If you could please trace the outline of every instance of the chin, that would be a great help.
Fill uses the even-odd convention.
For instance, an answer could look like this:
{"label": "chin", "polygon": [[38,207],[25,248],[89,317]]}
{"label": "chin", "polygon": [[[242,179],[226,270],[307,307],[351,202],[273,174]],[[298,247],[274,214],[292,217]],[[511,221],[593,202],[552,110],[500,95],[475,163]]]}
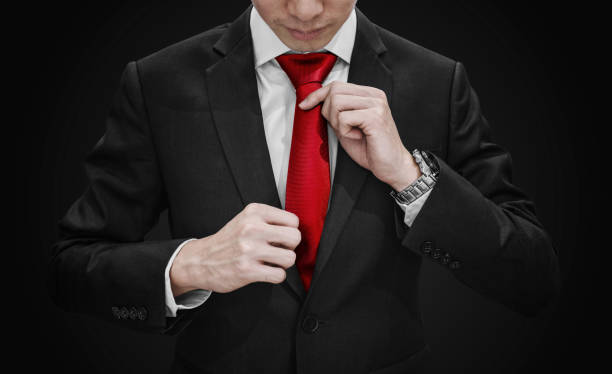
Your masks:
{"label": "chin", "polygon": [[324,45],[319,46],[301,45],[299,47],[293,48],[292,49],[296,51],[303,52],[310,52],[318,50],[322,48],[323,48]]}
{"label": "chin", "polygon": [[306,52],[315,51],[323,48],[330,40],[320,38],[316,40],[302,41],[304,40],[298,40],[290,37],[287,42],[284,43],[293,50],[301,52]]}

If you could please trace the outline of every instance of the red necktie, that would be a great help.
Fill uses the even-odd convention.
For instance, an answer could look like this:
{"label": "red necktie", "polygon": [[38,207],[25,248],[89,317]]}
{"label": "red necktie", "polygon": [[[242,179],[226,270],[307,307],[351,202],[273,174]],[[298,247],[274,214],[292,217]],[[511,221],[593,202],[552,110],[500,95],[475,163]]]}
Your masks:
{"label": "red necktie", "polygon": [[327,122],[321,114],[321,104],[308,111],[301,110],[297,105],[312,92],[322,87],[322,83],[332,68],[336,60],[336,56],[329,53],[309,53],[305,54],[285,54],[276,58],[296,89],[296,102],[286,188],[285,209],[299,216],[299,228],[302,239],[296,250],[296,264],[306,291],[309,290],[315,263],[317,250],[326,215],[330,191],[330,179]]}

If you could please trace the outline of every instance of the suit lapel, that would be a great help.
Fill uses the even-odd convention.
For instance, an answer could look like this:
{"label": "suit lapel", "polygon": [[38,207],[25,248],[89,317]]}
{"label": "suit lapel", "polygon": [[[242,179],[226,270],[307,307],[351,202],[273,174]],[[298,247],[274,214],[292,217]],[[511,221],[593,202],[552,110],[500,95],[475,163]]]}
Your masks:
{"label": "suit lapel", "polygon": [[[258,202],[281,207],[275,183],[266,141],[253,64],[253,51],[249,33],[245,33],[238,41],[232,40],[235,46],[227,56],[206,70],[206,78],[209,102],[218,134],[236,184],[245,205],[251,202]],[[220,42],[227,41],[228,34],[233,39],[238,38],[234,23]],[[247,13],[244,13],[236,22],[242,24]]]}
{"label": "suit lapel", "polygon": [[[206,80],[210,108],[224,153],[244,205],[254,201],[281,208],[266,141],[254,66],[254,58],[249,21],[251,4],[228,28],[212,48],[224,57],[206,70]],[[330,205],[320,241],[311,290],[328,260],[357,199],[369,171],[360,167],[339,146]],[[357,19],[357,30],[348,79],[352,83],[380,88],[391,98],[392,81],[390,72],[378,57],[386,50],[373,24],[356,7]],[[292,291],[302,301],[306,295],[296,266],[287,269],[287,278],[283,285]]]}
{"label": "suit lapel", "polygon": [[[316,286],[316,282],[328,261],[331,254],[353,208],[367,176],[372,173],[355,163],[340,145],[338,151],[330,205],[325,221],[317,255],[311,286],[311,290]],[[368,86],[377,87],[385,92],[390,103],[392,96],[392,78],[390,70],[383,64],[379,57],[386,49],[379,36],[374,24],[370,22],[360,10],[356,8],[357,20],[357,31],[349,69],[348,82]]]}
{"label": "suit lapel", "polygon": [[[282,208],[279,198],[265,136],[262,113],[258,94],[254,64],[254,57],[249,22],[251,4],[244,13],[234,21],[214,46],[215,50],[226,56],[206,70],[206,80],[210,107],[220,141],[244,206],[251,202],[256,202]],[[304,299],[305,293],[297,268],[293,266],[287,270],[287,279],[283,284],[299,297],[300,301]]]}

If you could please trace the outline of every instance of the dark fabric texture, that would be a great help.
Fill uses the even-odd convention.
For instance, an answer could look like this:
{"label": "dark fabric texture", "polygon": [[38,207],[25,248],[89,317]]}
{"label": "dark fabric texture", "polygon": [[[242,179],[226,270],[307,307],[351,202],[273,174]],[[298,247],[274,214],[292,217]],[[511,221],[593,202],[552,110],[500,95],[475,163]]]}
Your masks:
{"label": "dark fabric texture", "polygon": [[[177,318],[165,318],[163,273],[170,255],[185,238],[211,236],[252,201],[281,207],[267,149],[256,85],[249,21],[250,7],[232,23],[222,25],[127,65],[109,115],[106,133],[88,157],[85,167],[91,184],[60,221],[61,240],[53,247],[49,285],[54,300],[66,310],[92,315],[144,331],[178,334],[176,372],[229,373],[387,373],[418,372],[425,347],[417,290],[421,261],[433,261],[452,272],[457,279],[486,297],[524,314],[537,314],[560,290],[556,251],[536,216],[532,201],[511,182],[512,164],[510,154],[492,141],[490,129],[462,64],[425,49],[373,24],[357,9],[357,32],[348,82],[381,88],[386,94],[402,140],[407,148],[427,150],[441,168],[439,180],[410,229],[402,223],[402,211],[388,194],[391,188],[354,163],[339,146],[331,201],[320,242],[310,291],[305,293],[295,266],[289,269],[283,284],[254,283],[228,294],[213,294],[204,305],[189,311],[180,311]],[[142,240],[163,210],[168,209],[172,239],[152,242]]]}

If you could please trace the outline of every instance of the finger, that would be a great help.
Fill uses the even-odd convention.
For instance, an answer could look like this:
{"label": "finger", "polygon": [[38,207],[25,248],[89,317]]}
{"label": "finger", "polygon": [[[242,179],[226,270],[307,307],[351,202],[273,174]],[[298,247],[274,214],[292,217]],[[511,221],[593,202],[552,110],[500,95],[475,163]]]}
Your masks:
{"label": "finger", "polygon": [[325,100],[332,86],[333,85],[329,84],[316,90],[311,93],[301,102],[297,105],[303,110],[308,110],[312,108],[321,102]]}
{"label": "finger", "polygon": [[267,245],[261,247],[256,254],[255,259],[271,265],[279,266],[286,269],[292,266],[295,262],[296,258],[296,254],[294,251],[282,248]]}
{"label": "finger", "polygon": [[291,250],[294,250],[299,244],[301,240],[301,233],[298,228],[288,226],[274,225],[263,223],[259,223],[247,222],[243,228],[249,237],[254,240],[258,241],[259,244],[264,245],[264,244]]}
{"label": "finger", "polygon": [[370,115],[368,109],[359,109],[361,110],[343,111],[338,114],[337,136],[342,137],[346,137],[352,139],[361,139],[363,135],[367,135],[366,124]]}
{"label": "finger", "polygon": [[374,87],[359,85],[351,83],[336,81],[334,81],[314,91],[305,98],[299,105],[300,109],[305,110],[311,109],[326,98],[330,94],[345,94],[358,96],[373,97],[387,100],[384,91]]}
{"label": "finger", "polygon": [[351,110],[366,109],[380,104],[378,98],[341,94],[335,94],[328,96],[328,98],[324,103],[321,112],[324,117],[329,121],[332,127],[336,127],[338,120],[338,113],[342,111]]}
{"label": "finger", "polygon": [[351,130],[346,133],[345,137],[351,139],[358,140],[363,138],[364,136],[363,132],[361,129],[357,128],[351,128]]}
{"label": "finger", "polygon": [[277,225],[299,228],[299,219],[297,215],[291,212],[265,204],[257,203],[249,203],[245,209],[245,214],[254,216],[271,225]]}
{"label": "finger", "polygon": [[269,266],[262,264],[256,264],[251,279],[253,281],[258,281],[271,283],[278,284],[284,281],[286,277],[286,273],[284,269],[280,267]]}
{"label": "finger", "polygon": [[299,228],[284,226],[268,225],[265,231],[264,235],[266,236],[265,239],[268,244],[283,248],[292,250],[296,248],[299,244],[301,240],[301,232],[297,229]]}

